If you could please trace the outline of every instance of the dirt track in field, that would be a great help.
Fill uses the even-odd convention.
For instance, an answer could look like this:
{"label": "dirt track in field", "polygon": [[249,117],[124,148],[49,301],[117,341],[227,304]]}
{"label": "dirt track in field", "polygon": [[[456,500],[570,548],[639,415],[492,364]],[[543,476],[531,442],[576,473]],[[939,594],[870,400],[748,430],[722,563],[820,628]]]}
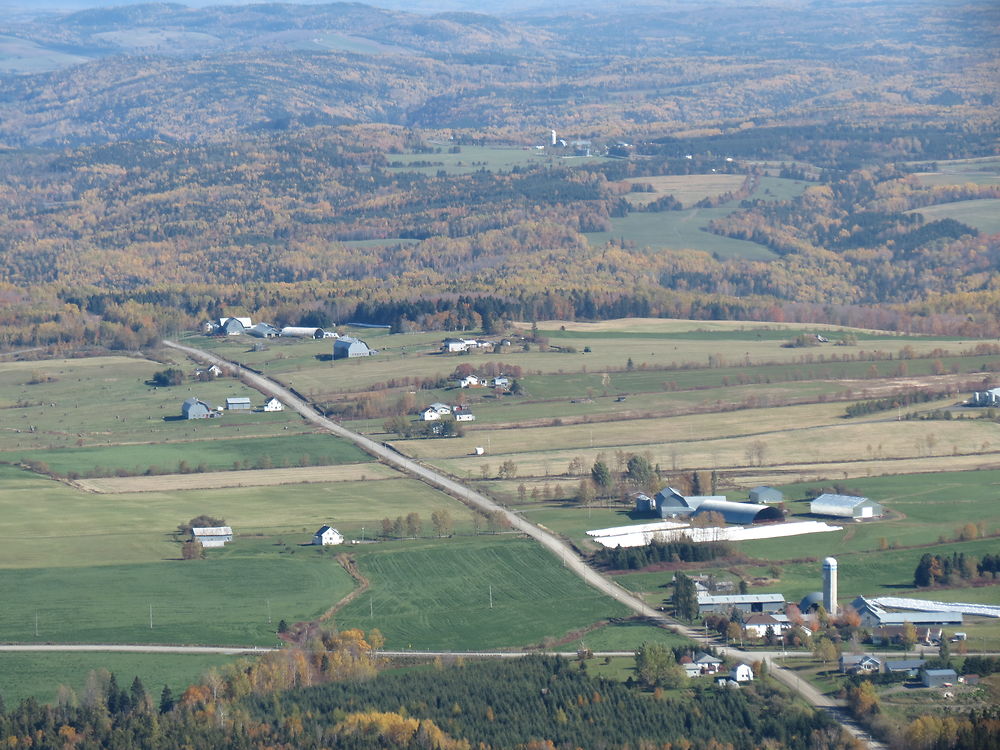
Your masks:
{"label": "dirt track in field", "polygon": [[402,478],[401,474],[386,466],[374,463],[234,471],[128,477],[113,477],[76,480],[73,485],[86,491],[101,494],[114,494],[184,490],[197,490],[239,487],[272,486],[291,484],[396,479]]}

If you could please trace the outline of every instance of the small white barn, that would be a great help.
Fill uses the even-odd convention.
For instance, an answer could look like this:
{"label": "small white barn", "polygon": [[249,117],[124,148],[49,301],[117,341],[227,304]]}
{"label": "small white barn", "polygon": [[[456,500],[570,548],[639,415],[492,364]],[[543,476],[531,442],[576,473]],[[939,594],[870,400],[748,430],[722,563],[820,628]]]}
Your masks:
{"label": "small white barn", "polygon": [[731,669],[730,674],[730,680],[737,682],[737,683],[753,681],[754,675],[751,667],[745,663],[741,663]]}
{"label": "small white barn", "polygon": [[222,547],[233,539],[233,533],[231,527],[225,526],[220,527],[196,527],[192,528],[192,533],[195,541],[205,548],[212,547]]}
{"label": "small white barn", "polygon": [[817,515],[852,518],[874,518],[884,516],[883,506],[865,497],[826,493],[816,497],[810,504],[810,513]]}
{"label": "small white barn", "polygon": [[283,411],[283,404],[277,398],[273,397],[266,401],[263,407],[263,412],[278,412]]}
{"label": "small white barn", "polygon": [[338,545],[344,543],[344,537],[339,531],[325,524],[314,534],[312,544],[317,546]]}

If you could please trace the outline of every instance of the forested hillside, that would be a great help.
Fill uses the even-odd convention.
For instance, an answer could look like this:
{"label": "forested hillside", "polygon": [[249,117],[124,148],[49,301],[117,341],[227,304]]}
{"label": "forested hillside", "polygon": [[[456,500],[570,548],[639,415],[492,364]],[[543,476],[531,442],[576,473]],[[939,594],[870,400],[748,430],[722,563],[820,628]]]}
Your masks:
{"label": "forested hillside", "polygon": [[[411,14],[352,4],[191,8],[168,4],[138,5],[8,22],[0,31],[35,47],[0,47],[0,158],[0,282],[6,303],[0,313],[0,345],[98,344],[130,350],[238,307],[275,323],[366,321],[406,328],[494,328],[504,319],[619,317],[625,315],[816,320],[922,331],[994,333],[998,241],[988,217],[1000,196],[993,157],[998,151],[995,8],[988,4],[875,3],[780,11],[764,6],[720,6],[709,25],[694,6],[497,17],[467,13]],[[733,182],[686,206],[670,193],[635,199],[667,176],[731,176]],[[919,176],[953,159],[986,159],[975,180],[926,181]],[[90,62],[62,66],[40,49]],[[657,239],[676,235],[666,252]],[[970,207],[950,218],[950,205]]]}

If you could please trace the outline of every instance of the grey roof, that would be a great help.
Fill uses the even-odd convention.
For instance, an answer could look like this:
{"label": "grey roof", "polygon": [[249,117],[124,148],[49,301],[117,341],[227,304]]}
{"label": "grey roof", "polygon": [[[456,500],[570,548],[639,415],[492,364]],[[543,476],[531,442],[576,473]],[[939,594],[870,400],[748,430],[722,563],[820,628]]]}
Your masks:
{"label": "grey roof", "polygon": [[753,594],[725,595],[715,595],[704,593],[698,593],[698,604],[742,604],[765,603],[783,603],[785,600],[783,594],[777,593]]}
{"label": "grey roof", "polygon": [[958,673],[953,669],[948,668],[946,669],[926,669],[925,674],[929,677],[956,677]]}
{"label": "grey roof", "polygon": [[226,400],[227,404],[247,404],[251,403],[250,397],[227,397]]}
{"label": "grey roof", "polygon": [[869,498],[858,496],[853,496],[825,493],[813,499],[812,503],[828,507],[833,507],[845,509],[850,509],[864,502],[868,502]]}
{"label": "grey roof", "polygon": [[888,660],[885,662],[885,666],[888,671],[901,671],[918,669],[924,665],[925,660],[921,659],[905,659],[901,660]]}
{"label": "grey roof", "polygon": [[812,607],[823,605],[824,599],[823,592],[812,592],[803,597],[799,604],[799,608],[801,612],[808,612]]}
{"label": "grey roof", "polygon": [[961,612],[908,612],[904,613],[885,612],[876,614],[881,625],[903,625],[907,622],[916,625],[963,624],[963,616]]}

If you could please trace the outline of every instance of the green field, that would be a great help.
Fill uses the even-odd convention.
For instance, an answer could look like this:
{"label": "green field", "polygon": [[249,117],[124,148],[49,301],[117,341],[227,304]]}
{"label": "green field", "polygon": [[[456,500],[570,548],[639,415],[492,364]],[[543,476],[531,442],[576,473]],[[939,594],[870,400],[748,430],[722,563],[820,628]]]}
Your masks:
{"label": "green field", "polygon": [[626,608],[592,590],[535,543],[522,538],[484,536],[472,539],[454,539],[441,542],[412,542],[353,549],[360,570],[372,582],[372,592],[361,596],[338,613],[335,619],[340,627],[381,628],[389,648],[466,649],[513,648],[548,643],[604,618],[626,616]]}
{"label": "green field", "polygon": [[[274,436],[305,432],[307,428],[300,416],[293,411],[236,413],[228,412],[216,419],[180,420],[182,402],[193,395],[213,405],[224,404],[227,396],[246,396],[259,409],[264,401],[262,394],[227,376],[208,382],[189,382],[173,387],[154,387],[148,383],[153,374],[167,366],[151,360],[118,356],[24,362],[0,362],[0,460],[25,450],[77,449],[82,447],[244,437]],[[194,364],[180,359],[175,366],[189,373],[194,371]]]}
{"label": "green field", "polygon": [[239,539],[224,550],[210,551],[208,559],[108,566],[43,568],[0,570],[0,590],[18,592],[16,597],[7,598],[0,614],[0,642],[122,643],[157,643],[199,645],[274,646],[278,621],[283,618],[289,622],[314,619],[353,589],[353,581],[331,555],[318,555],[314,549],[293,548],[291,553],[271,539],[255,543]]}
{"label": "green field", "polygon": [[915,209],[906,213],[920,213],[927,222],[948,218],[958,221],[975,228],[986,234],[992,234],[1000,232],[1000,199],[978,199],[947,203]]}
{"label": "green field", "polygon": [[627,621],[607,625],[588,633],[584,636],[565,645],[561,645],[559,649],[574,650],[585,648],[594,651],[630,651],[645,643],[656,643],[672,647],[693,643],[688,640],[667,629],[650,625],[638,620],[625,620]]}
{"label": "green field", "polygon": [[102,566],[150,563],[176,559],[180,553],[173,534],[178,524],[203,513],[224,519],[238,535],[282,535],[289,544],[307,543],[316,529],[325,522],[335,526],[351,538],[361,538],[363,528],[369,539],[383,518],[415,512],[422,517],[427,535],[431,533],[430,516],[436,510],[449,510],[455,521],[456,533],[470,530],[470,513],[452,499],[415,480],[408,479],[229,488],[206,490],[144,492],[108,495],[88,493],[16,468],[0,466],[0,568],[15,569]]}
{"label": "green field", "polygon": [[133,475],[143,474],[153,466],[152,474],[186,472],[180,468],[183,463],[189,471],[221,471],[225,470],[358,463],[372,460],[370,456],[352,444],[327,434],[317,433],[270,437],[226,439],[201,439],[182,442],[26,451],[8,454],[12,460],[43,462],[56,474],[62,476],[112,476],[118,469]]}
{"label": "green field", "polygon": [[169,686],[176,700],[188,685],[193,684],[207,671],[232,662],[235,657],[219,655],[94,653],[34,653],[0,652],[0,693],[9,706],[24,698],[33,697],[42,702],[55,703],[59,685],[66,685],[79,697],[83,695],[88,675],[91,671],[106,669],[115,675],[120,686],[128,690],[134,677],[138,676],[156,705],[159,701],[163,686]]}

